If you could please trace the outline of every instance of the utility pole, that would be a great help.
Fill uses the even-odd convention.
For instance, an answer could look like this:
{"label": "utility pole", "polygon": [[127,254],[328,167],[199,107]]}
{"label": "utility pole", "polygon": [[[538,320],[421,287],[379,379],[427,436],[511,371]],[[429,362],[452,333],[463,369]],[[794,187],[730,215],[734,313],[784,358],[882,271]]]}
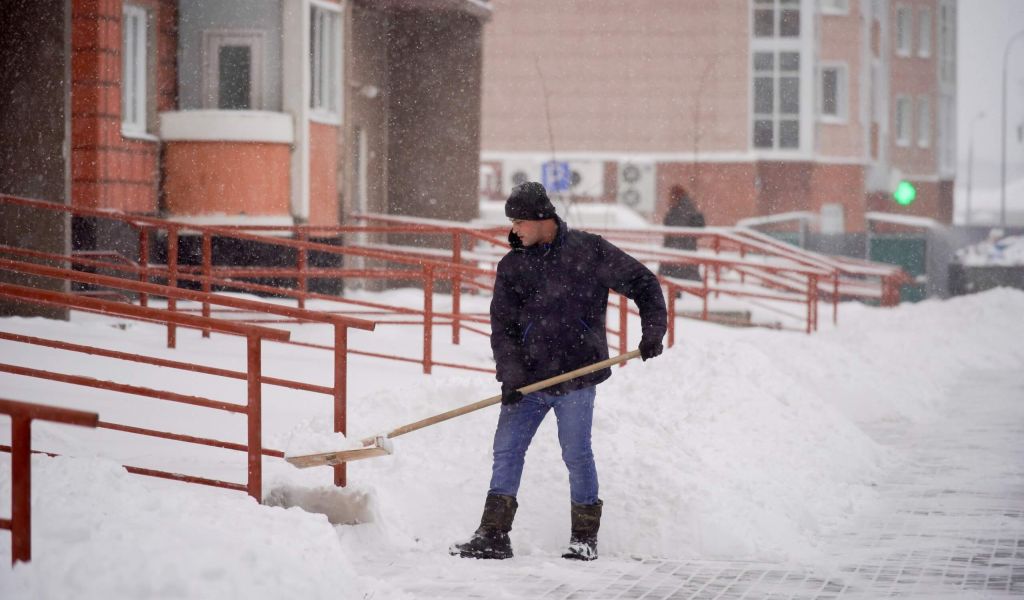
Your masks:
{"label": "utility pole", "polygon": [[1006,182],[1007,124],[1007,76],[1009,51],[1014,41],[1024,35],[1024,29],[1011,36],[1006,45],[1003,58],[1002,85],[1002,108],[1001,131],[1002,146],[1001,169],[1001,189],[1000,222],[1001,227],[1005,228],[1006,224]]}
{"label": "utility pole", "polygon": [[967,170],[967,182],[966,207],[965,224],[971,225],[971,216],[972,206],[971,202],[972,188],[973,155],[974,139],[974,131],[977,121],[985,117],[986,115],[985,111],[981,111],[971,120],[969,135],[968,161]]}

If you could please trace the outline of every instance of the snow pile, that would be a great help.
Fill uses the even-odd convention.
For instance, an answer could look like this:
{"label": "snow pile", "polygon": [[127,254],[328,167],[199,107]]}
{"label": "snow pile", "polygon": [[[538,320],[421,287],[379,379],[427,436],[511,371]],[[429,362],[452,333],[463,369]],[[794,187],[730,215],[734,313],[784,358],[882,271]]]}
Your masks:
{"label": "snow pile", "polygon": [[[838,326],[814,334],[732,329],[679,320],[676,346],[654,361],[633,361],[598,388],[594,446],[605,504],[600,546],[603,556],[807,561],[822,560],[815,542],[875,503],[874,483],[899,459],[867,433],[869,422],[900,428],[928,424],[948,387],[972,369],[1024,369],[1024,292],[1002,289],[886,310],[844,303]],[[446,548],[475,530],[488,484],[496,406],[396,438],[394,455],[350,463],[348,489],[333,488],[330,469],[297,470],[277,459],[265,459],[264,488],[268,506],[258,506],[242,494],[133,476],[103,458],[33,458],[34,563],[0,571],[0,597],[361,597],[364,592],[390,598],[388,583],[358,578],[361,563],[433,564],[458,576],[479,568],[474,562],[446,558]],[[349,430],[354,440],[494,395],[499,388],[491,375],[441,369],[424,377],[418,365],[352,357],[349,364]],[[568,480],[558,447],[554,417],[546,419],[529,451],[512,539],[521,566],[557,559],[569,530]],[[330,401],[268,387],[263,399],[266,443],[292,452],[341,449],[354,443],[330,432]],[[152,447],[78,428],[39,427],[33,443],[52,451],[178,468],[183,446]],[[71,324],[12,318],[1,321],[2,329],[112,347],[160,347],[164,331],[144,324],[125,330],[97,324],[102,317],[78,315]],[[332,374],[329,353],[266,344],[267,373],[325,384]],[[187,432],[228,427],[165,408],[164,403],[133,400],[101,406],[101,417],[127,420],[133,410],[155,426]],[[3,362],[46,364],[57,371],[82,370],[100,378],[124,380],[129,374],[84,358],[5,344]],[[0,385],[15,399],[54,398],[54,403],[81,408],[96,407],[93,393],[0,374]],[[193,332],[179,336],[180,351],[213,366],[238,366],[239,340],[218,335],[203,341]],[[355,334],[350,345],[361,350],[416,349],[422,341],[419,327],[391,327],[384,334]],[[486,337],[468,334],[459,347],[437,343],[435,359],[484,365],[490,353]],[[211,474],[238,481],[245,462],[210,453],[189,455],[189,466],[210,468]],[[160,377],[132,368],[131,376],[151,385],[196,383],[186,376]],[[203,379],[203,393],[212,397],[243,393],[231,384]],[[322,343],[330,339],[330,329],[304,325],[297,338]],[[377,296],[384,301],[422,302],[422,294],[401,290]],[[10,496],[10,467],[0,462],[0,503]],[[487,297],[465,296],[464,310],[486,312]],[[0,538],[0,563],[9,560],[9,538]],[[640,328],[632,322],[631,348]],[[444,311],[445,298],[438,295],[436,309]]]}
{"label": "snow pile", "polygon": [[957,261],[967,266],[1009,266],[1024,265],[1024,235],[1012,236],[1004,236],[1002,230],[996,229],[991,232],[988,239],[971,246],[958,250],[956,254]]}
{"label": "snow pile", "polygon": [[[361,598],[360,583],[325,516],[300,510],[263,507],[244,495],[128,475],[120,466],[104,459],[33,457],[33,562],[29,565],[21,564],[0,574],[0,598],[141,598],[164,597],[193,598]],[[0,495],[10,499],[10,467],[6,460],[0,468]],[[9,538],[5,538],[2,559],[9,565]]]}

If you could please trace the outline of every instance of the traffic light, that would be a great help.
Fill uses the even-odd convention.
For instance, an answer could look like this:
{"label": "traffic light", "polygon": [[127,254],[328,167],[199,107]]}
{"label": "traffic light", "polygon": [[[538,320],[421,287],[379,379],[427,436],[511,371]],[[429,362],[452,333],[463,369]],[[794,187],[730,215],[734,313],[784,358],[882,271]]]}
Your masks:
{"label": "traffic light", "polygon": [[914,185],[910,182],[906,180],[900,180],[894,190],[892,196],[896,203],[902,206],[908,206],[916,200],[917,195],[917,191]]}

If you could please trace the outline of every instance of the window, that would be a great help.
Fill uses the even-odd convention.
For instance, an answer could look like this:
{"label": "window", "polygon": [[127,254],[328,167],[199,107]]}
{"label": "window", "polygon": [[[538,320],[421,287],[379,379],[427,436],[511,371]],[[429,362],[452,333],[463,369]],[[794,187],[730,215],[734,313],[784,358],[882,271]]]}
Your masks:
{"label": "window", "polygon": [[204,68],[204,107],[225,110],[257,110],[263,108],[262,97],[262,51],[263,31],[205,31],[203,38]]}
{"label": "window", "polygon": [[956,43],[954,22],[955,18],[954,8],[950,4],[942,3],[939,9],[939,18],[937,38],[940,82],[949,84],[955,82],[955,61]]}
{"label": "window", "polygon": [[926,8],[922,8],[920,14],[918,44],[918,56],[923,57],[929,57],[931,53],[932,25],[932,19],[930,9]]}
{"label": "window", "polygon": [[122,102],[122,133],[126,135],[144,135],[147,131],[147,65],[148,61],[147,14],[145,10],[136,6],[125,4],[123,8],[122,35],[122,78],[121,82]]}
{"label": "window", "polygon": [[930,98],[923,96],[918,99],[917,126],[917,145],[922,148],[926,148],[930,146],[931,142],[931,127]]}
{"label": "window", "polygon": [[310,105],[315,114],[319,113],[322,117],[334,120],[340,118],[340,16],[336,10],[315,3],[311,6],[310,57],[311,81],[311,96]]}
{"label": "window", "polygon": [[820,91],[819,96],[820,100],[819,113],[823,120],[845,120],[847,116],[847,65],[830,65],[821,67],[819,74]]}
{"label": "window", "polygon": [[913,16],[911,8],[904,6],[899,6],[896,11],[896,51],[899,56],[909,56],[911,52],[912,40],[912,26]]}
{"label": "window", "polygon": [[822,14],[839,15],[844,15],[849,14],[849,7],[848,0],[820,0],[820,10]]}
{"label": "window", "polygon": [[800,0],[754,0],[754,13],[753,18],[754,36],[760,38],[782,37],[787,38],[800,37]]}
{"label": "window", "polygon": [[953,94],[942,94],[939,98],[939,112],[937,126],[939,165],[942,173],[954,173],[956,164],[956,142],[955,131],[956,125],[955,104]]}
{"label": "window", "polygon": [[779,52],[755,52],[753,57],[754,65],[754,77],[753,138],[755,148],[771,148],[794,149],[799,148],[800,82],[799,74],[800,64],[800,54],[796,52],[781,51]]}
{"label": "window", "polygon": [[910,144],[912,123],[912,110],[911,99],[906,96],[898,96],[896,100],[895,121],[896,143],[901,146],[907,146]]}

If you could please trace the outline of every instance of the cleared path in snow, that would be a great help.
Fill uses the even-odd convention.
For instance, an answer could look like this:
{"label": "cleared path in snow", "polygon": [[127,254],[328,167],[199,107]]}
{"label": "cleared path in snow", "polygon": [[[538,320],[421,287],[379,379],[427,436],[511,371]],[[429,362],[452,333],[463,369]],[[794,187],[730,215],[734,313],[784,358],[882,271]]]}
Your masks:
{"label": "cleared path in snow", "polygon": [[387,582],[379,597],[392,597],[396,588],[415,598],[687,599],[789,598],[794,599],[858,598],[1024,598],[1024,372],[974,372],[951,391],[943,413],[910,429],[893,425],[871,433],[903,459],[879,485],[883,499],[874,510],[855,519],[848,530],[823,541],[824,558],[818,565],[780,565],[744,562],[637,560],[604,557],[594,563],[578,564],[533,556],[501,562],[475,561],[407,553],[388,563],[355,558],[356,571]]}

